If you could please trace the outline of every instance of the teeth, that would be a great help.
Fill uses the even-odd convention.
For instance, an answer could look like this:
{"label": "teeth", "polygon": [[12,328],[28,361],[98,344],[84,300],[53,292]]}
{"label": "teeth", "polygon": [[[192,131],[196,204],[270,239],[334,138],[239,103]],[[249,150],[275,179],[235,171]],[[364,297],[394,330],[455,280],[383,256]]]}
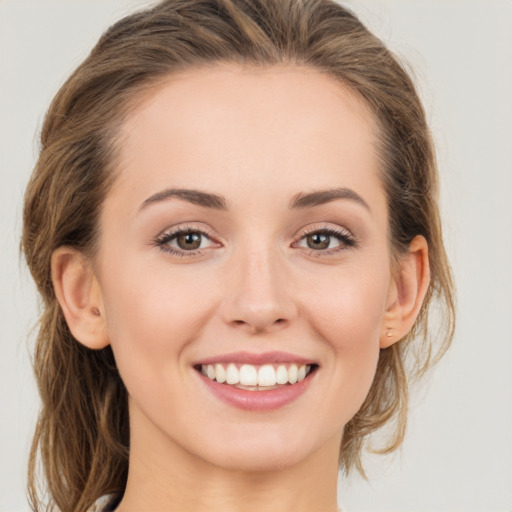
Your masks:
{"label": "teeth", "polygon": [[284,384],[288,383],[288,372],[287,368],[283,365],[281,365],[277,368],[276,377],[276,383],[279,384]]}
{"label": "teeth", "polygon": [[258,383],[258,374],[256,369],[253,365],[243,364],[240,369],[240,384],[246,386],[256,386]]}
{"label": "teeth", "polygon": [[258,386],[274,386],[276,383],[276,372],[271,364],[261,366],[258,372]]}
{"label": "teeth", "polygon": [[294,384],[303,380],[311,372],[311,365],[283,364],[278,365],[266,364],[258,367],[248,364],[243,364],[239,369],[235,363],[229,363],[227,367],[223,364],[201,365],[201,373],[210,379],[219,382],[251,389],[251,387],[260,387],[275,388],[276,385]]}
{"label": "teeth", "polygon": [[214,379],[218,381],[216,382],[223,383],[226,381],[226,372],[224,368],[221,364],[216,364],[215,367],[215,374]]}
{"label": "teeth", "polygon": [[298,369],[296,364],[291,364],[288,370],[288,379],[291,385],[297,382],[298,373]]}
{"label": "teeth", "polygon": [[230,363],[227,368],[226,377],[226,383],[231,385],[240,383],[239,382],[239,372],[237,368],[234,364]]}

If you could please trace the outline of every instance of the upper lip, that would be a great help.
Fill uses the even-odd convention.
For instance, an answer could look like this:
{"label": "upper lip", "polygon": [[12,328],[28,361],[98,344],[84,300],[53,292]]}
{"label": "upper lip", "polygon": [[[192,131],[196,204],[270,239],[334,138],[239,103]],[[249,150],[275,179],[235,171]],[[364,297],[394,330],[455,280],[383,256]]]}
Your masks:
{"label": "upper lip", "polygon": [[297,363],[303,365],[308,365],[317,364],[314,360],[299,356],[295,354],[280,351],[276,351],[260,353],[255,353],[240,351],[238,352],[228,353],[210,357],[205,359],[202,359],[194,363],[194,366],[222,363],[232,363],[258,365],[284,363]]}

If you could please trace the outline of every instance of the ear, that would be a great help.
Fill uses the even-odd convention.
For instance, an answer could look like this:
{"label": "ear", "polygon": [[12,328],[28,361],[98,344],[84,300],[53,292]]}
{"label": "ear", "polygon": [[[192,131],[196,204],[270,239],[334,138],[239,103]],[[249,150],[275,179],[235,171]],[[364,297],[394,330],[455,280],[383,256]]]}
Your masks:
{"label": "ear", "polygon": [[80,251],[70,247],[63,246],[55,250],[52,255],[51,265],[52,271],[52,280],[56,296],[64,315],[69,328],[75,339],[90,349],[101,349],[109,344],[109,340],[105,315],[100,287],[89,261]]}
{"label": "ear", "polygon": [[430,283],[430,274],[427,242],[424,237],[418,235],[411,242],[407,253],[403,254],[400,258],[397,272],[392,282],[388,296],[388,304],[384,318],[380,340],[380,348],[387,348],[398,341],[410,332],[419,313]]}

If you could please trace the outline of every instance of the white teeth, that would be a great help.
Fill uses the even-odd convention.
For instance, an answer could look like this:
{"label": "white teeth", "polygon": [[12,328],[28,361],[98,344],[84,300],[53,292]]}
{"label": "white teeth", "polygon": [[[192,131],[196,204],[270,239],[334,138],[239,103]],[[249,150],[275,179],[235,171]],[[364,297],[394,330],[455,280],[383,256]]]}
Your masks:
{"label": "white teeth", "polygon": [[239,372],[236,366],[232,363],[230,363],[227,368],[226,377],[226,383],[231,385],[240,383],[239,382]]}
{"label": "white teeth", "polygon": [[272,364],[265,364],[259,367],[248,364],[244,364],[238,369],[235,363],[229,363],[227,367],[223,364],[218,364],[201,365],[201,373],[210,379],[222,383],[249,387],[260,387],[272,388],[288,384],[294,384],[303,380],[311,372],[311,365],[281,364],[276,367]]}
{"label": "white teeth", "polygon": [[295,384],[297,381],[298,373],[298,369],[296,364],[291,364],[288,370],[288,380],[290,384]]}
{"label": "white teeth", "polygon": [[279,384],[287,384],[288,382],[288,371],[286,367],[287,366],[281,365],[277,368],[276,377],[276,383]]}
{"label": "white teeth", "polygon": [[220,383],[224,383],[226,380],[226,372],[224,368],[221,364],[216,364],[215,367],[215,380]]}
{"label": "white teeth", "polygon": [[269,364],[260,367],[258,374],[258,386],[274,386],[276,383],[276,373],[273,366]]}
{"label": "white teeth", "polygon": [[256,386],[258,383],[258,374],[256,369],[253,365],[243,364],[240,369],[240,384],[246,386]]}

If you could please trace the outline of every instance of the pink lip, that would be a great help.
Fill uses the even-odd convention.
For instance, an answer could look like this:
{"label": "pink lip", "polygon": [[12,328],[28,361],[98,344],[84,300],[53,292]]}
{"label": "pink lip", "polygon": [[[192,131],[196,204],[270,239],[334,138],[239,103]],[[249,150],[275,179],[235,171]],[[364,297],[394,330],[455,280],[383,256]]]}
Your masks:
{"label": "pink lip", "polygon": [[291,353],[275,351],[271,352],[259,353],[237,352],[219,355],[195,362],[193,366],[221,363],[233,363],[258,365],[284,363],[296,363],[301,365],[316,364],[313,360],[300,357]]}
{"label": "pink lip", "polygon": [[265,411],[274,410],[284,406],[297,399],[305,393],[315,376],[316,372],[311,373],[302,381],[292,385],[284,385],[283,387],[266,391],[252,391],[243,389],[239,389],[231,385],[222,384],[210,379],[198,372],[196,372],[198,376],[209,391],[223,402],[240,409],[251,411]]}

